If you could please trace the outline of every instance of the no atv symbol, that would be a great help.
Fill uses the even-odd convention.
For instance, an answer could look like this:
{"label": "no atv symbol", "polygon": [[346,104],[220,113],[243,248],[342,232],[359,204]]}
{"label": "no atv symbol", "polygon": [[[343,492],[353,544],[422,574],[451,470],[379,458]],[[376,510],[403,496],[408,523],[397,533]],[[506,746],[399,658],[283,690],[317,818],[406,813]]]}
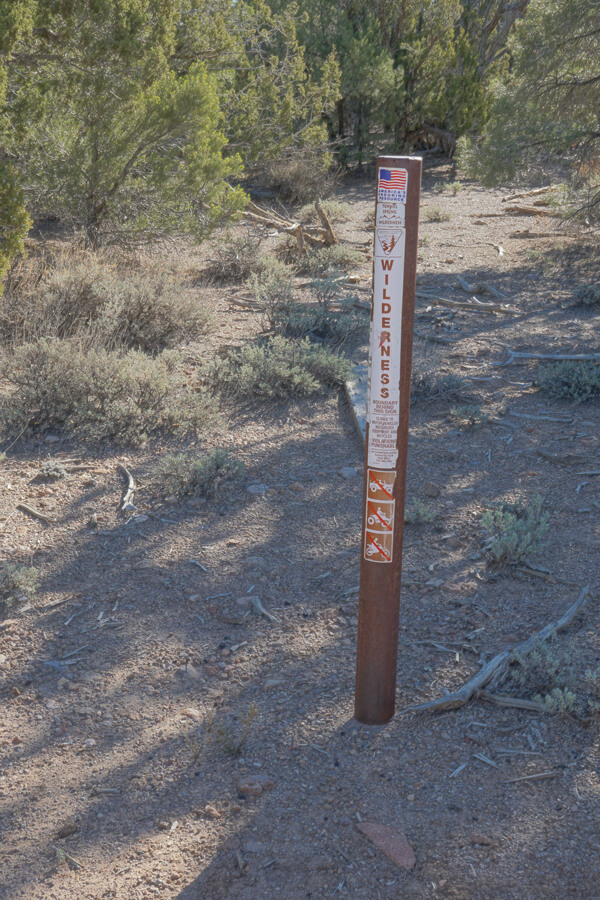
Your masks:
{"label": "no atv symbol", "polygon": [[366,559],[373,562],[384,563],[392,563],[393,551],[395,501],[393,495],[395,476],[395,471],[381,471],[369,469],[367,476],[366,520],[364,554]]}

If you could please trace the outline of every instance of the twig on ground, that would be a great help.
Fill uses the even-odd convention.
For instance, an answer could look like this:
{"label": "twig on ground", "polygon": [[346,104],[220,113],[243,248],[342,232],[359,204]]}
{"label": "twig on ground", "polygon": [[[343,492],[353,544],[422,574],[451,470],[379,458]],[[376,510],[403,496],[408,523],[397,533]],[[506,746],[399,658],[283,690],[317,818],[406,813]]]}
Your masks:
{"label": "twig on ground", "polygon": [[474,298],[472,302],[451,300],[437,296],[432,296],[421,292],[417,292],[416,296],[426,300],[433,305],[441,305],[456,309],[461,309],[474,312],[491,313],[506,313],[517,314],[518,310],[498,304],[493,304],[483,303]]}
{"label": "twig on ground", "polygon": [[127,509],[133,506],[133,499],[136,488],[136,484],[132,475],[126,467],[122,463],[117,463],[117,467],[126,477],[128,482],[126,492],[123,498],[121,506],[122,511]]}
{"label": "twig on ground", "polygon": [[504,781],[505,784],[507,784],[525,781],[541,780],[547,778],[555,777],[558,773],[552,769],[547,771],[518,777],[510,779]]}
{"label": "twig on ground", "polygon": [[555,217],[556,213],[550,210],[543,209],[535,206],[522,206],[518,205],[514,206],[506,207],[504,211],[505,215],[523,215]]}
{"label": "twig on ground", "polygon": [[457,691],[432,701],[426,703],[408,707],[400,712],[408,712],[434,710],[442,711],[460,708],[476,695],[487,685],[491,683],[495,686],[500,684],[507,672],[511,661],[517,654],[521,656],[526,655],[534,644],[545,641],[548,637],[565,628],[575,617],[586,603],[589,592],[588,584],[582,590],[576,602],[565,612],[561,618],[548,624],[524,642],[513,648],[508,649],[498,654]]}
{"label": "twig on ground", "polygon": [[502,203],[511,202],[515,200],[538,195],[557,190],[557,186],[550,185],[548,186],[526,191],[511,195],[502,198]]}
{"label": "twig on ground", "polygon": [[83,865],[79,862],[70,854],[62,848],[59,848],[54,845],[51,845],[51,849],[55,851],[57,858],[64,857],[65,860],[76,869],[82,869]]}
{"label": "twig on ground", "polygon": [[17,508],[31,515],[48,524],[53,524],[54,520],[25,503],[18,503]]}
{"label": "twig on ground", "polygon": [[497,694],[485,691],[480,691],[479,696],[481,699],[486,700],[500,706],[516,708],[541,713],[548,712],[541,704],[534,701],[522,698],[517,698],[507,695]]}
{"label": "twig on ground", "polygon": [[279,620],[271,613],[265,608],[262,602],[258,596],[252,594],[250,597],[251,602],[256,612],[260,615],[264,616],[271,621],[275,623],[279,623]]}
{"label": "twig on ground", "polygon": [[571,361],[577,361],[600,360],[600,354],[553,354],[535,353],[515,351],[507,348],[509,358],[503,362],[495,363],[490,364],[497,367],[508,366],[517,359],[532,360]]}

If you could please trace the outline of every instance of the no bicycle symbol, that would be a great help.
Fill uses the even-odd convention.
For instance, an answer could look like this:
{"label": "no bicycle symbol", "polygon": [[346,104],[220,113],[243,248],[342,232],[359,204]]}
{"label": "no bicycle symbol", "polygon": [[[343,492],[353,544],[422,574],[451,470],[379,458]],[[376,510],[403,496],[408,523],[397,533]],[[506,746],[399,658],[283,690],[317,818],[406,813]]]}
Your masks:
{"label": "no bicycle symbol", "polygon": [[380,563],[391,563],[393,556],[393,546],[395,501],[393,497],[393,492],[395,477],[395,471],[381,471],[369,469],[367,475],[366,519],[364,555],[367,560]]}

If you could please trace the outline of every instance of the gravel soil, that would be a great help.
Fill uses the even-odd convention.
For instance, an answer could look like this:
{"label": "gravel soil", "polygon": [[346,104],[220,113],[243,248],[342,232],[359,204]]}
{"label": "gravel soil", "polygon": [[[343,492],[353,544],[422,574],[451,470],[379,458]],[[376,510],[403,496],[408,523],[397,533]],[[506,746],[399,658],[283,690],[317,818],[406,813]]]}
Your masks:
{"label": "gravel soil", "polygon": [[[542,353],[589,352],[598,348],[598,317],[592,308],[573,306],[574,287],[598,280],[598,244],[593,237],[560,232],[554,218],[504,215],[503,195],[466,182],[456,194],[438,188],[457,180],[450,165],[427,163],[421,217],[418,291],[453,300],[504,303],[512,312],[487,313],[435,305],[422,293],[417,302],[414,372],[462,375],[470,400],[488,416],[487,424],[467,429],[448,414],[456,402],[416,398],[411,414],[407,503],[427,502],[433,521],[406,525],[396,715],[386,727],[364,727],[352,720],[362,493],[362,447],[343,393],[283,404],[224,409],[229,428],[207,443],[226,447],[245,463],[244,479],[226,485],[216,499],[162,500],[148,476],[153,464],[176,444],[157,441],[131,453],[83,446],[59,431],[15,443],[0,463],[0,559],[41,568],[44,577],[32,608],[10,612],[0,623],[0,896],[4,900],[147,900],[257,900],[344,897],[362,900],[445,898],[476,900],[597,899],[600,796],[598,724],[473,701],[453,713],[399,713],[404,708],[453,691],[496,653],[518,643],[568,609],[586,583],[592,585],[588,605],[559,641],[573,648],[581,671],[599,664],[600,478],[582,473],[600,471],[599,404],[551,400],[535,387],[536,363],[518,359],[503,368],[509,349]],[[485,558],[480,518],[487,503],[532,498],[540,493],[551,515],[546,547],[530,561],[543,570],[494,569]],[[199,285],[215,323],[205,342],[185,348],[185,368],[192,381],[202,360],[263,330],[265,322],[257,311],[229,302],[244,295],[243,285]],[[361,299],[368,299],[374,194],[372,178],[341,182],[336,197],[351,205],[351,215],[335,225],[341,239],[366,248],[364,263],[352,267]],[[392,827],[407,837],[417,859],[411,871],[394,864],[359,827],[363,822]],[[133,513],[118,510],[126,482],[116,463],[127,465],[138,483]],[[70,472],[61,480],[40,481],[36,474],[46,459],[62,461]],[[366,337],[348,348],[356,362],[365,362]],[[52,519],[48,525],[16,507],[23,501]],[[182,249],[182,264],[201,267],[202,257]],[[264,230],[262,253],[277,241]],[[272,617],[256,612],[255,596]]]}

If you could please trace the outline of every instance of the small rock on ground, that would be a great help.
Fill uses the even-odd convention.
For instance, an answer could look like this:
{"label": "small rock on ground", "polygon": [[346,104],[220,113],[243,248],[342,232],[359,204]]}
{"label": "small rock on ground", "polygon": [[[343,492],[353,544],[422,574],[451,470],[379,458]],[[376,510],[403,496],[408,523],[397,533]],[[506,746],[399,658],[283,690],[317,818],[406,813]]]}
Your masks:
{"label": "small rock on ground", "polygon": [[356,826],[366,836],[396,865],[410,871],[416,864],[416,856],[405,834],[390,826],[364,821]]}

